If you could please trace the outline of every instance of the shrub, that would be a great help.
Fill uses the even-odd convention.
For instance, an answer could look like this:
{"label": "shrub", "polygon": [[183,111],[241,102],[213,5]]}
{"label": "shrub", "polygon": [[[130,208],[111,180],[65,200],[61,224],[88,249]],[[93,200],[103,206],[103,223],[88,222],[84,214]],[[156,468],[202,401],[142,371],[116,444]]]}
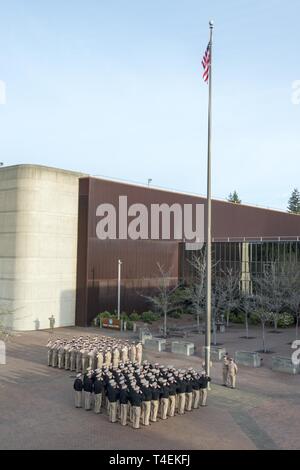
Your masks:
{"label": "shrub", "polygon": [[143,312],[141,316],[142,321],[144,321],[146,323],[152,323],[154,321],[158,320],[160,317],[160,315],[151,311],[145,311],[147,312]]}
{"label": "shrub", "polygon": [[236,313],[230,313],[229,320],[230,318],[230,322],[239,324],[243,324],[245,323],[245,319],[244,314],[239,312],[234,312]]}
{"label": "shrub", "polygon": [[176,311],[169,313],[169,317],[171,317],[177,319],[181,318],[182,314],[183,313],[179,310],[176,310]]}
{"label": "shrub", "polygon": [[102,319],[105,318],[111,318],[115,317],[115,315],[110,313],[111,312],[105,311],[103,313],[102,311],[99,315],[98,313],[98,317]]}
{"label": "shrub", "polygon": [[127,321],[126,322],[126,329],[129,330],[133,330],[133,321],[129,320]]}
{"label": "shrub", "polygon": [[254,314],[253,312],[249,318],[249,323],[252,325],[259,325],[261,323],[260,316],[260,315],[254,312]]}
{"label": "shrub", "polygon": [[287,313],[283,313],[278,315],[278,327],[281,328],[287,328],[294,325],[294,318],[291,314]]}
{"label": "shrub", "polygon": [[131,313],[130,317],[129,317],[131,321],[136,322],[134,321],[138,321],[142,318],[141,317],[137,312],[132,312],[134,313]]}

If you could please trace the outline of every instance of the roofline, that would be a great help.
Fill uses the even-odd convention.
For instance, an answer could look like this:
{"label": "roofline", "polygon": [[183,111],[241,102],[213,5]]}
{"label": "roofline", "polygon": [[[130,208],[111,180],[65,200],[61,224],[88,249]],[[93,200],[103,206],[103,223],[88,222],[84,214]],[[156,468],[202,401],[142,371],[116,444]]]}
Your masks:
{"label": "roofline", "polygon": [[[186,191],[181,191],[153,185],[149,186],[147,184],[130,181],[111,177],[103,176],[92,175],[83,176],[86,178],[108,181],[119,184],[124,184],[135,187],[139,187],[152,190],[162,191],[175,194],[184,195],[200,198],[207,199],[207,197],[203,195]],[[217,198],[213,198],[212,200],[218,202],[235,205],[236,206],[253,208],[266,211],[272,211],[278,213],[285,214],[291,216],[298,217],[299,215],[288,212],[281,209],[272,208],[253,204],[243,203],[238,204],[224,199]]]}
{"label": "roofline", "polygon": [[50,167],[45,165],[35,164],[17,164],[15,165],[10,165],[6,166],[6,165],[0,167],[0,171],[22,168],[34,168],[43,169],[48,171],[59,172],[69,174],[73,174],[74,176],[83,177],[88,177],[89,175],[85,173],[81,172],[54,167]]}

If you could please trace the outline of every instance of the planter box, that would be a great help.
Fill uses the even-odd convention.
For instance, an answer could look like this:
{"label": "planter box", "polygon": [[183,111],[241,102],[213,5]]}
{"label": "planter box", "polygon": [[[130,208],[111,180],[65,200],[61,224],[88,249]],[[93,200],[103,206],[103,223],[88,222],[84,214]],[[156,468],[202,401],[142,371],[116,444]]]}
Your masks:
{"label": "planter box", "polygon": [[[213,346],[211,346],[210,351],[210,356],[212,361],[217,362],[222,361],[223,358],[226,352],[226,349],[221,347]],[[205,355],[205,347],[202,347],[202,356],[204,359]]]}
{"label": "planter box", "polygon": [[150,341],[153,337],[148,328],[139,328],[139,339],[143,345],[144,343],[145,345],[145,341],[149,339]]}
{"label": "planter box", "polygon": [[290,357],[278,356],[273,356],[272,359],[272,370],[275,371],[286,373],[290,374],[295,375],[300,373],[300,366],[298,365],[293,364],[291,359]]}
{"label": "planter box", "polygon": [[261,366],[261,356],[257,352],[237,351],[235,353],[235,362],[238,364],[256,368]]}
{"label": "planter box", "polygon": [[156,338],[153,338],[149,339],[145,339],[144,345],[146,349],[161,352],[166,350],[166,339]]}
{"label": "planter box", "polygon": [[171,344],[171,352],[178,354],[189,356],[193,355],[195,350],[194,343],[189,342],[177,341],[172,341]]}

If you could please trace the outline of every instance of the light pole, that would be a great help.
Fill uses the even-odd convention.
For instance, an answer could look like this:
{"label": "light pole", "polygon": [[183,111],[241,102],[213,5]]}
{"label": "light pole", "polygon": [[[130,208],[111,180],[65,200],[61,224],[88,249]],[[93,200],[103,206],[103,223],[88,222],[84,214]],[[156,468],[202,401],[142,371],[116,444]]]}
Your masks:
{"label": "light pole", "polygon": [[148,188],[152,182],[152,180],[150,177],[148,180]]}
{"label": "light pole", "polygon": [[121,288],[121,268],[122,262],[119,258],[118,263],[118,305],[117,312],[118,320],[120,320],[120,312]]}

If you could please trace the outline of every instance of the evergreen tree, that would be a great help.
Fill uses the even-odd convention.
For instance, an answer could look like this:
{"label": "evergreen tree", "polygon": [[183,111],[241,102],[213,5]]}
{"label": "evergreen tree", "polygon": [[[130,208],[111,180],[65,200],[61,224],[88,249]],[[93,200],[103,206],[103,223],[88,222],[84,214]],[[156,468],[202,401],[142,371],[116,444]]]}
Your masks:
{"label": "evergreen tree", "polygon": [[242,201],[240,200],[236,190],[234,190],[234,192],[229,194],[228,199],[227,197],[228,202],[236,203],[237,204],[241,204]]}
{"label": "evergreen tree", "polygon": [[290,199],[289,197],[288,206],[288,212],[296,214],[300,214],[300,193],[298,189],[296,188],[295,188],[292,193]]}

